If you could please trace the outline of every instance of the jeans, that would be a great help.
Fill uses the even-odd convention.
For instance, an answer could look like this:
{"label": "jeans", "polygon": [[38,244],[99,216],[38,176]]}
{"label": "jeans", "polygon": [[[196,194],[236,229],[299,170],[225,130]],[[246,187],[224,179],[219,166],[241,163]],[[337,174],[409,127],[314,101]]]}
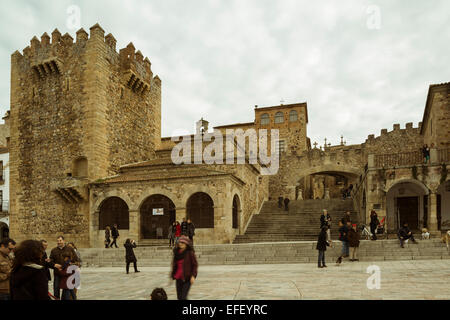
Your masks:
{"label": "jeans", "polygon": [[53,286],[54,296],[59,299],[60,299],[60,287],[59,289],[60,281],[60,277],[54,271],[54,282]]}
{"label": "jeans", "polygon": [[[126,271],[128,275],[129,272],[129,266],[131,262],[127,262],[126,265]],[[138,271],[137,268],[137,263],[135,260],[133,263],[134,267],[134,271],[136,272]]]}
{"label": "jeans", "polygon": [[11,298],[10,294],[4,293],[0,293],[0,301],[6,301],[11,300]]}
{"label": "jeans", "polygon": [[118,239],[113,237],[113,241],[110,246],[112,248],[114,244],[117,249],[118,247],[116,241],[118,241],[116,240]]}
{"label": "jeans", "polygon": [[170,237],[169,240],[169,246],[173,246],[175,243],[175,238],[174,237]]}
{"label": "jeans", "polygon": [[343,246],[342,245],[341,256],[349,256],[349,248],[348,241],[341,241]]}
{"label": "jeans", "polygon": [[318,266],[321,267],[321,266],[325,266],[325,251],[319,250],[318,262]]}
{"label": "jeans", "polygon": [[187,300],[187,296],[191,286],[190,279],[187,281],[186,282],[182,280],[177,279],[176,281],[177,299],[180,300]]}
{"label": "jeans", "polygon": [[62,294],[62,300],[71,300],[70,298],[72,297],[72,300],[78,300],[73,289],[71,290],[67,289],[63,289]]}
{"label": "jeans", "polygon": [[354,260],[357,259],[358,247],[350,247],[350,259]]}

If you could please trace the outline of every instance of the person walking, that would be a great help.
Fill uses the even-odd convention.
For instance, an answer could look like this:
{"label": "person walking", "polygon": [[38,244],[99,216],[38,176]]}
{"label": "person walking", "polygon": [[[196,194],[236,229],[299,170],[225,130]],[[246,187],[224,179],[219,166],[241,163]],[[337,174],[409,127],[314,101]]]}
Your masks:
{"label": "person walking", "polygon": [[290,200],[287,198],[284,199],[285,211],[288,211],[289,210],[289,206],[288,208]]}
{"label": "person walking", "polygon": [[189,238],[185,236],[181,236],[176,247],[173,252],[172,270],[171,275],[171,279],[176,280],[176,286],[177,296],[178,300],[187,300],[187,297],[192,284],[193,285],[197,276],[198,265],[196,255]]}
{"label": "person walking", "polygon": [[192,245],[194,244],[193,238],[195,235],[195,226],[191,220],[189,219],[187,220],[188,230],[188,236],[190,240]]}
{"label": "person walking", "polygon": [[13,260],[10,254],[14,249],[16,244],[14,240],[8,238],[4,238],[0,243],[0,301],[11,300],[10,287],[10,277],[13,264]]}
{"label": "person walking", "polygon": [[183,220],[181,224],[181,235],[187,236],[188,234],[188,227],[187,223],[186,218],[183,218]]}
{"label": "person walking", "polygon": [[63,236],[59,236],[57,239],[57,247],[51,250],[50,257],[50,263],[53,263],[55,269],[54,270],[54,282],[53,286],[54,292],[54,296],[58,299],[60,299],[60,277],[57,270],[61,270],[61,268],[64,264],[63,254],[71,254],[72,260],[73,263],[77,263],[78,259],[76,254],[73,249],[65,244],[65,240]]}
{"label": "person walking", "polygon": [[325,224],[322,228],[321,226],[321,231],[319,235],[317,244],[316,248],[319,252],[318,259],[318,268],[322,268],[327,267],[325,261],[325,252],[327,248],[326,247],[330,245],[328,241],[327,240],[327,230],[328,228]]}
{"label": "person walking", "polygon": [[350,211],[346,211],[344,214],[342,219],[341,220],[344,225],[347,225],[348,222],[351,222],[351,215]]}
{"label": "person walking", "polygon": [[370,219],[370,230],[372,234],[372,240],[377,240],[376,231],[379,224],[379,220],[376,212],[374,211],[376,210],[371,210]]}
{"label": "person walking", "polygon": [[129,274],[129,266],[132,262],[133,264],[135,273],[141,272],[137,270],[137,260],[134,253],[134,248],[136,248],[137,247],[135,241],[135,240],[126,239],[124,246],[126,250],[126,258],[125,256],[126,262],[126,273]]}
{"label": "person walking", "polygon": [[48,289],[48,279],[45,267],[40,264],[43,256],[43,248],[40,241],[32,240],[24,240],[15,251],[15,256],[13,262],[10,280],[11,300],[49,300]]}
{"label": "person walking", "polygon": [[172,248],[174,246],[175,242],[176,223],[177,222],[174,222],[169,226],[168,230],[169,248]]}
{"label": "person walking", "polygon": [[112,248],[114,244],[117,249],[118,247],[117,242],[116,242],[120,235],[119,234],[118,225],[116,224],[115,223],[111,231],[111,235],[113,239],[113,241],[110,246]]}
{"label": "person walking", "polygon": [[360,234],[358,230],[357,229],[357,225],[353,224],[351,229],[348,232],[348,242],[350,249],[350,260],[351,262],[360,260],[357,257],[358,250],[360,242]]}
{"label": "person walking", "polygon": [[342,221],[339,221],[339,239],[342,243],[342,249],[340,258],[342,259],[343,258],[349,257],[348,237],[348,231],[347,226],[342,223]]}
{"label": "person walking", "polygon": [[105,248],[109,248],[110,247],[111,239],[110,240],[111,234],[111,230],[109,226],[106,226],[105,231]]}

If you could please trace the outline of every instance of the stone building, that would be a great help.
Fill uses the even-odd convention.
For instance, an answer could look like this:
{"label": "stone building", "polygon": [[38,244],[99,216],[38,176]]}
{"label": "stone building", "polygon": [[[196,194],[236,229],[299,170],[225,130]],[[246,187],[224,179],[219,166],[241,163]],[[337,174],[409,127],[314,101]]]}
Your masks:
{"label": "stone building", "polygon": [[9,110],[3,118],[5,124],[0,124],[0,239],[7,238],[9,235],[9,147],[10,133],[9,126],[10,113]]}
{"label": "stone building", "polygon": [[[393,232],[401,222],[408,221],[415,229],[426,225],[433,231],[450,227],[450,189],[446,166],[449,162],[450,138],[450,84],[432,85],[430,89],[422,123],[416,128],[409,122],[403,130],[395,123],[393,131],[383,129],[380,136],[370,135],[364,143],[355,145],[336,145],[312,146],[307,134],[308,112],[306,103],[263,107],[256,106],[254,121],[217,126],[210,133],[207,120],[198,121],[196,133],[182,138],[188,142],[183,164],[174,163],[174,154],[180,137],[161,137],[161,80],[152,74],[150,61],[130,44],[117,52],[115,39],[97,24],[87,33],[82,29],[77,32],[76,42],[69,34],[62,35],[55,29],[51,38],[45,33],[39,41],[35,36],[23,53],[15,52],[11,58],[10,169],[10,233],[17,241],[29,238],[53,238],[61,233],[82,247],[99,247],[103,245],[105,226],[118,223],[122,239],[133,238],[142,244],[167,239],[169,224],[190,217],[196,226],[196,243],[232,243],[237,235],[244,234],[252,216],[258,214],[264,203],[282,196],[293,200],[338,198],[351,184],[354,206],[363,223],[373,209],[387,218],[387,228]],[[241,146],[233,139],[232,165],[225,160],[230,154],[226,148],[204,140],[218,134],[241,129],[246,132],[254,130],[260,140],[272,141],[273,129],[279,129],[279,142],[269,146],[269,152],[280,156],[277,174],[264,175],[267,165],[259,160],[251,163],[252,153],[248,139],[245,145],[245,163],[239,163]],[[431,161],[423,165],[421,149],[425,143],[431,147]],[[212,165],[203,159],[198,163],[191,163],[207,151],[216,160]]]}

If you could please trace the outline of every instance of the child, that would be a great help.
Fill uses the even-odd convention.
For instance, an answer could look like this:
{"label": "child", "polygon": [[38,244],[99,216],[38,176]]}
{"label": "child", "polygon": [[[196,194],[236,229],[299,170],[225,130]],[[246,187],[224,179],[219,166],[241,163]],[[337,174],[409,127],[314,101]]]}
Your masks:
{"label": "child", "polygon": [[63,289],[62,296],[61,300],[70,300],[71,297],[73,301],[74,300],[77,300],[73,286],[72,285],[72,289],[69,289],[68,283],[69,277],[73,275],[75,273],[75,269],[70,273],[68,273],[68,269],[72,264],[71,262],[72,258],[70,253],[64,253],[63,256],[64,260],[64,264],[61,271],[59,271],[60,279],[61,277],[60,284],[60,288]]}
{"label": "child", "polygon": [[325,255],[326,247],[330,245],[329,244],[327,240],[327,233],[328,227],[324,225],[321,229],[318,240],[316,249],[319,251],[318,262],[318,268],[322,268],[327,267],[325,263]]}

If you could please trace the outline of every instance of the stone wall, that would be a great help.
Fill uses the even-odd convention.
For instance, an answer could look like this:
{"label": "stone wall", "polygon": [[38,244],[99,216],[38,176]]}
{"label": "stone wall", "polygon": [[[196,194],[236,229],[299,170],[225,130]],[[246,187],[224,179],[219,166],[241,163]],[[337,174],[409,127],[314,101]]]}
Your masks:
{"label": "stone wall", "polygon": [[[17,51],[12,55],[11,64],[11,236],[19,240],[27,238],[52,238],[61,233],[83,247],[89,245],[89,206],[88,199],[66,185],[68,179],[81,184],[78,190],[82,193],[87,192],[86,182],[114,174],[121,164],[152,158],[158,139],[154,136],[160,129],[160,110],[151,110],[160,107],[160,80],[152,75],[148,58],[144,61],[130,45],[118,54],[115,49],[116,41],[111,34],[104,36],[104,31],[98,24],[90,28],[90,36],[82,29],[78,31],[76,41],[68,34],[62,36],[57,29],[52,34],[52,39],[45,33],[39,41],[35,36],[31,41],[31,46],[25,48],[22,54]],[[86,181],[70,177],[74,169],[74,162],[79,158],[86,159],[88,168]]]}

